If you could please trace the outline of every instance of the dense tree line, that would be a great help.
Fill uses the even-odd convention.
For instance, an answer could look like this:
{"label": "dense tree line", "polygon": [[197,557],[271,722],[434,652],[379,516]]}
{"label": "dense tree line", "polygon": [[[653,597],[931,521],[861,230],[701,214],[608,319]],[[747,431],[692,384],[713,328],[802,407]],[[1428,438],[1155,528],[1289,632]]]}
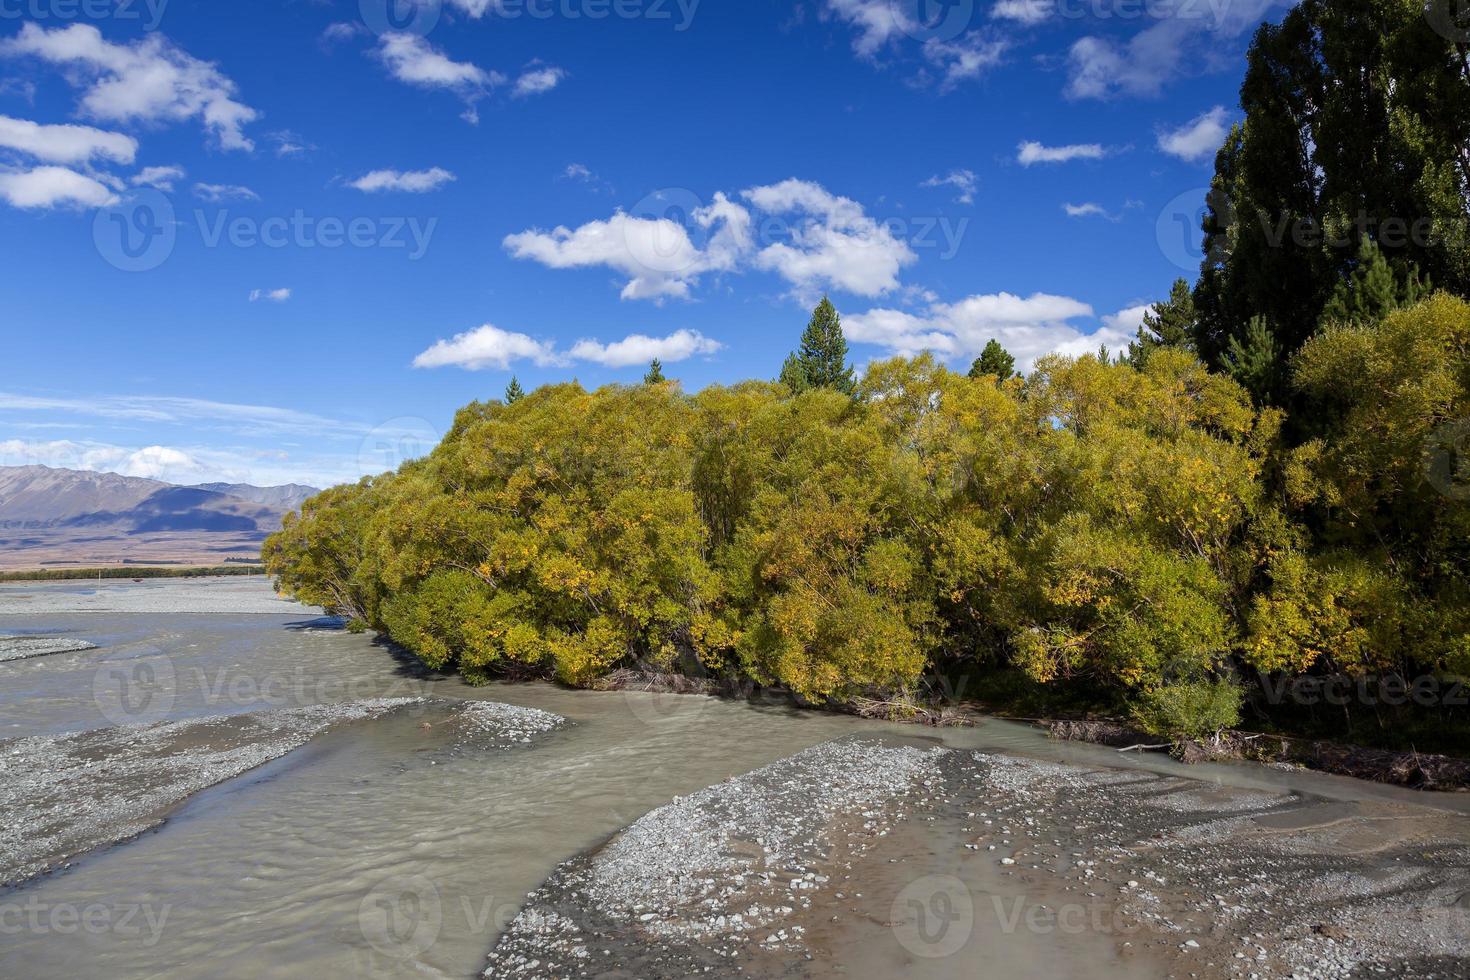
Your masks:
{"label": "dense tree line", "polygon": [[836,309],[824,298],[776,380],[685,392],[654,362],[642,384],[587,391],[573,382],[526,392],[513,379],[503,400],[468,405],[430,457],[313,498],[266,544],[263,556],[284,590],[380,630],[436,668],[455,668],[471,679],[533,673],[584,686],[625,665],[780,685],[814,701],[910,692],[927,676],[1010,670],[1037,685],[1105,691],[1157,731],[1198,732],[1236,723],[1241,705],[1282,679],[1329,674],[1441,678],[1470,673],[1470,306],[1460,298],[1470,286],[1470,96],[1465,45],[1434,29],[1415,0],[1306,0],[1255,37],[1241,96],[1247,119],[1233,130],[1218,157],[1199,282],[1177,282],[1123,356],[1044,357],[1027,376],[994,340],[963,376],[924,356],[876,363],[855,378]]}

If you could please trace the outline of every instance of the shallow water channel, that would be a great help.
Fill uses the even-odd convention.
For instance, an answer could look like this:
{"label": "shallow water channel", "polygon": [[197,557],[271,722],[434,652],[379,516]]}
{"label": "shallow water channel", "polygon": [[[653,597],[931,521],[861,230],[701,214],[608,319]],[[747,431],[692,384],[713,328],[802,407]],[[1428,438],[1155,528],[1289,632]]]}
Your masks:
{"label": "shallow water channel", "polygon": [[[999,722],[940,733],[764,704],[667,695],[569,692],[541,683],[470,688],[453,678],[425,676],[368,636],[348,634],[300,607],[287,613],[68,611],[78,585],[0,586],[0,636],[43,635],[83,639],[98,648],[0,664],[0,739],[364,698],[415,696],[496,700],[553,711],[571,724],[524,747],[480,752],[454,748],[432,709],[411,709],[334,729],[298,751],[190,798],[156,831],[80,858],[71,867],[0,893],[0,977],[472,976],[484,968],[486,955],[525,897],[564,860],[599,843],[655,806],[826,740],[857,732],[939,739],[952,746],[1173,772],[1235,785],[1291,788],[1327,797],[1426,800],[1420,796],[1333,778],[1244,767],[1177,767],[1168,760],[1052,743],[1028,727]],[[406,893],[436,925],[431,934],[415,933],[408,956],[395,906]],[[92,586],[133,596],[118,606],[140,610],[168,592],[165,584]],[[268,585],[257,581],[221,584],[219,610],[234,596],[269,597]],[[1439,801],[1463,813],[1464,797]],[[965,975],[990,976],[977,961]]]}

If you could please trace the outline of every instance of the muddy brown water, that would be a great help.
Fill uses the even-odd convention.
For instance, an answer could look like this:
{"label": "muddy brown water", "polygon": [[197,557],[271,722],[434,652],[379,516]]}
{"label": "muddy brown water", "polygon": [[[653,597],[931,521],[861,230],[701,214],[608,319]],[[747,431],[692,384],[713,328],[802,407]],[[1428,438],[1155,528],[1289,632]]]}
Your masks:
{"label": "muddy brown water", "polygon": [[[1242,766],[1180,767],[1166,759],[1051,742],[1030,727],[999,722],[939,733],[760,703],[665,695],[571,692],[540,684],[469,688],[456,679],[424,675],[367,636],[337,630],[302,607],[297,614],[67,612],[65,586],[0,586],[0,635],[41,634],[87,639],[99,649],[0,665],[0,739],[371,697],[418,696],[499,700],[556,712],[571,724],[523,748],[492,752],[459,751],[412,710],[344,727],[279,760],[191,798],[157,831],[79,859],[72,867],[0,894],[0,977],[473,976],[525,895],[559,865],[665,801],[832,738],[863,731],[933,737],[950,746],[1173,773],[1234,786],[1293,790],[1338,801],[1401,800],[1470,813],[1468,797],[1427,797],[1339,778]],[[843,955],[852,976],[1011,977],[1017,963],[1032,963],[1054,976],[1139,977],[1141,967],[1093,936],[1041,942],[1024,930],[997,941],[996,953],[914,963],[887,927],[857,937],[863,947]],[[398,906],[406,894],[433,929],[404,933]],[[915,840],[915,856],[943,869],[945,846]],[[51,601],[39,612],[11,598],[40,591]]]}

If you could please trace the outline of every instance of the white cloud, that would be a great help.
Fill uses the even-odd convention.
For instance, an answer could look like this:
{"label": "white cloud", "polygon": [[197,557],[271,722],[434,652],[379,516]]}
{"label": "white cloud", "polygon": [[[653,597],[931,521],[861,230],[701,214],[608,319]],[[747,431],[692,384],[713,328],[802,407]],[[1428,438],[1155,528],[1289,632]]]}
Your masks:
{"label": "white cloud", "polygon": [[1152,304],[1142,304],[1121,310],[1114,314],[1105,315],[1101,318],[1105,327],[1131,340],[1136,337],[1139,330],[1142,326],[1144,315],[1152,308]]}
{"label": "white cloud", "polygon": [[667,364],[685,360],[692,356],[712,354],[721,349],[721,344],[693,330],[682,329],[662,338],[634,334],[611,344],[586,339],[578,341],[569,352],[570,358],[601,364],[608,367],[623,367],[648,363],[656,358]]}
{"label": "white cloud", "polygon": [[1100,144],[1076,144],[1060,146],[1047,146],[1035,141],[1026,141],[1019,144],[1017,161],[1025,167],[1040,163],[1063,163],[1080,159],[1093,160],[1105,158],[1110,152]]}
{"label": "white cloud", "polygon": [[270,290],[253,289],[248,297],[251,303],[263,300],[278,303],[282,303],[290,299],[293,291],[289,288],[279,288]]}
{"label": "white cloud", "polygon": [[656,299],[688,296],[690,287],[703,272],[731,270],[739,253],[749,250],[749,213],[718,193],[712,205],[696,209],[690,218],[696,226],[712,234],[705,249],[696,246],[685,226],[669,218],[635,217],[620,211],[608,219],[589,222],[573,230],[561,225],[549,232],[534,229],[505,237],[503,245],[514,257],[533,260],[554,269],[608,267],[630,278],[622,292],[623,299]]}
{"label": "white cloud", "polygon": [[529,360],[538,365],[544,366],[558,363],[552,342],[538,341],[526,334],[506,331],[487,323],[475,329],[456,335],[451,339],[438,341],[414,359],[413,366],[420,368],[455,366],[471,370],[494,368],[504,370],[515,360]]}
{"label": "white cloud", "polygon": [[0,197],[14,207],[27,209],[69,206],[91,208],[113,204],[117,199],[112,190],[98,180],[63,167],[43,166],[28,171],[0,172]]}
{"label": "white cloud", "polygon": [[138,146],[137,141],[130,136],[79,125],[44,125],[31,121],[0,115],[0,146],[20,151],[44,162],[63,164],[84,164],[99,158],[122,164],[133,164]]}
{"label": "white cloud", "polygon": [[511,95],[521,97],[545,93],[557,87],[567,76],[567,72],[559,67],[544,66],[525,71],[517,80]]}
{"label": "white cloud", "polygon": [[420,368],[457,367],[469,370],[497,369],[506,371],[513,362],[527,360],[539,366],[561,366],[577,360],[615,368],[646,364],[655,358],[667,363],[682,361],[694,356],[713,354],[723,346],[694,330],[682,329],[662,338],[633,334],[609,344],[591,338],[579,340],[565,353],[558,351],[554,342],[537,340],[526,334],[504,330],[491,324],[486,324],[446,340],[440,340],[415,358],[413,365]]}
{"label": "white cloud", "polygon": [[165,192],[173,192],[176,181],[181,179],[187,174],[181,166],[156,166],[145,168],[130,179],[133,186],[149,186]]}
{"label": "white cloud", "polygon": [[775,215],[790,215],[790,242],[775,242],[761,249],[752,260],[756,268],[776,272],[793,285],[798,294],[809,294],[817,289],[838,288],[861,296],[874,297],[898,288],[900,270],[918,260],[908,243],[895,237],[889,227],[868,217],[861,205],[847,198],[833,195],[818,184],[790,178],[777,184],[753,188],[742,195],[760,210]]}
{"label": "white cloud", "polygon": [[958,191],[957,202],[963,204],[972,204],[978,181],[976,174],[969,169],[953,170],[946,176],[936,175],[923,182],[920,187],[933,188],[948,186],[954,187]]}
{"label": "white cloud", "polygon": [[572,163],[565,168],[563,175],[566,179],[590,182],[596,179],[596,175],[584,164],[576,163]]}
{"label": "white cloud", "polygon": [[203,200],[213,203],[217,203],[228,200],[260,200],[259,195],[248,187],[235,185],[196,183],[193,189],[195,194]]}
{"label": "white cloud", "polygon": [[427,170],[402,172],[390,169],[373,171],[349,183],[351,187],[367,193],[386,191],[399,191],[413,193],[424,193],[429,192],[457,179],[454,174],[440,167],[434,167]]}
{"label": "white cloud", "polygon": [[1033,26],[1047,20],[1056,10],[1055,0],[998,0],[991,9],[991,18],[1016,22],[1028,26]]}
{"label": "white cloud", "polygon": [[1099,328],[1085,334],[1073,321],[1095,316],[1092,306],[1069,297],[1040,293],[1025,297],[1004,293],[971,296],[954,304],[934,303],[921,315],[893,309],[876,309],[843,317],[845,332],[851,341],[884,347],[894,354],[909,355],[928,349],[945,358],[968,359],[978,355],[990,339],[996,339],[1015,357],[1021,370],[1029,370],[1040,356],[1053,352],[1075,355],[1095,351],[1102,342],[1114,349],[1132,339],[1134,331],[1127,330],[1122,321],[1111,322],[1105,317]]}
{"label": "white cloud", "polygon": [[[895,48],[906,40],[918,42],[924,58],[940,70],[941,85],[947,89],[962,81],[978,77],[983,70],[998,63],[1008,46],[1006,39],[987,37],[964,25],[957,31],[938,29],[919,22],[902,4],[891,0],[825,0],[824,13],[848,24],[854,29],[853,50],[862,59],[872,61],[886,48]],[[939,15],[947,21],[950,17],[971,15],[971,4],[957,4],[942,8]]]}
{"label": "white cloud", "polygon": [[1078,205],[1069,203],[1062,205],[1068,216],[1074,218],[1094,216],[1111,217],[1103,207],[1095,203],[1090,202]]}
{"label": "white cloud", "polygon": [[[861,205],[811,182],[791,179],[779,183],[749,188],[740,195],[755,209],[772,217],[784,232],[760,248],[754,239],[751,209],[718,192],[710,205],[690,209],[688,226],[668,217],[632,216],[620,211],[607,220],[591,221],[573,230],[562,225],[550,231],[534,229],[505,237],[504,246],[515,258],[529,259],[555,269],[607,267],[628,277],[622,292],[623,299],[687,298],[702,274],[755,268],[784,277],[800,299],[820,289],[837,289],[872,297],[900,288],[899,272],[918,260],[914,251],[887,226],[868,216]],[[705,242],[698,245],[690,231],[698,231]]]}
{"label": "white cloud", "polygon": [[1103,99],[1120,95],[1137,96],[1157,96],[1170,80],[1235,65],[1238,54],[1236,40],[1269,16],[1273,8],[1290,6],[1296,0],[1233,0],[1227,3],[1159,5],[1162,12],[1148,27],[1122,42],[1111,37],[1087,36],[1075,42],[1069,52],[1069,80],[1065,91],[1069,97]]}
{"label": "white cloud", "polygon": [[65,68],[66,79],[83,90],[79,110],[89,118],[115,122],[177,122],[196,117],[225,150],[253,150],[254,143],[242,132],[260,113],[236,100],[237,86],[211,63],[194,58],[155,32],[129,45],[107,42],[95,26],[80,23],[49,31],[27,22],[17,36],[0,44],[0,54],[33,56]]}
{"label": "white cloud", "polygon": [[1229,130],[1227,123],[1229,112],[1222,106],[1215,106],[1178,129],[1162,131],[1158,136],[1158,148],[1164,153],[1191,162],[1196,162],[1214,156],[1223,143]]}
{"label": "white cloud", "polygon": [[390,33],[380,37],[377,55],[395,79],[416,87],[447,90],[456,93],[466,104],[465,119],[473,124],[479,122],[475,103],[491,89],[505,83],[505,77],[497,72],[484,70],[474,64],[454,61],[419,35],[404,33]]}
{"label": "white cloud", "polygon": [[286,408],[210,401],[203,399],[156,395],[134,396],[111,396],[101,395],[79,398],[29,395],[0,391],[0,412],[34,412],[57,413],[93,418],[186,425],[196,425],[203,421],[212,421],[242,433],[359,434],[368,431],[369,427]]}

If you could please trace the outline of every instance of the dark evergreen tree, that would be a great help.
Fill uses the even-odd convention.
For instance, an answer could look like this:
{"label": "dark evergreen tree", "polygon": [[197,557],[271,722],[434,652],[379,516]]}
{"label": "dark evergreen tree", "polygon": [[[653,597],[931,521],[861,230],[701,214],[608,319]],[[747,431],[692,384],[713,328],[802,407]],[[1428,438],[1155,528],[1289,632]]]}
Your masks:
{"label": "dark evergreen tree", "polygon": [[1375,241],[1365,236],[1362,242],[1355,265],[1344,279],[1339,282],[1323,313],[1323,322],[1370,324],[1377,322],[1395,310],[1412,305],[1426,298],[1430,291],[1427,284],[1422,282],[1416,267],[1411,266],[1398,274]]}
{"label": "dark evergreen tree", "polygon": [[1262,316],[1251,320],[1242,336],[1233,337],[1224,358],[1224,366],[1227,373],[1249,392],[1258,405],[1277,403],[1285,380],[1284,359],[1274,332]]}
{"label": "dark evergreen tree", "polygon": [[992,375],[1000,381],[1008,380],[1015,375],[1015,358],[993,337],[988,342],[981,355],[973,363],[968,376],[976,379]]}
{"label": "dark evergreen tree", "polygon": [[855,391],[856,385],[853,370],[847,363],[848,346],[841,327],[840,318],[829,298],[824,297],[816,308],[802,336],[800,347],[785,361],[779,379],[796,393],[812,388],[829,388],[850,395]]}
{"label": "dark evergreen tree", "polygon": [[523,398],[525,394],[517,378],[513,376],[505,391],[504,398],[505,404],[510,405],[515,403]]}
{"label": "dark evergreen tree", "polygon": [[654,358],[651,362],[643,380],[643,384],[650,385],[662,383],[667,380],[663,374],[661,362],[658,358]]}
{"label": "dark evergreen tree", "polygon": [[[1396,0],[1302,0],[1276,25],[1262,25],[1253,40],[1240,96],[1246,123],[1235,128],[1220,152],[1205,221],[1205,256],[1195,297],[1199,319],[1197,349],[1209,364],[1223,367],[1233,339],[1246,348],[1252,318],[1265,317],[1282,357],[1290,357],[1319,327],[1344,282],[1355,279],[1362,239],[1371,236],[1401,283],[1416,268],[1437,287],[1463,295],[1470,289],[1470,65],[1454,33],[1437,31],[1423,4]],[[1365,296],[1370,310],[1382,305]]]}
{"label": "dark evergreen tree", "polygon": [[1136,340],[1129,345],[1127,361],[1141,368],[1153,351],[1163,347],[1193,351],[1197,316],[1192,292],[1187,280],[1179,279],[1174,282],[1168,299],[1152,306],[1144,315]]}

